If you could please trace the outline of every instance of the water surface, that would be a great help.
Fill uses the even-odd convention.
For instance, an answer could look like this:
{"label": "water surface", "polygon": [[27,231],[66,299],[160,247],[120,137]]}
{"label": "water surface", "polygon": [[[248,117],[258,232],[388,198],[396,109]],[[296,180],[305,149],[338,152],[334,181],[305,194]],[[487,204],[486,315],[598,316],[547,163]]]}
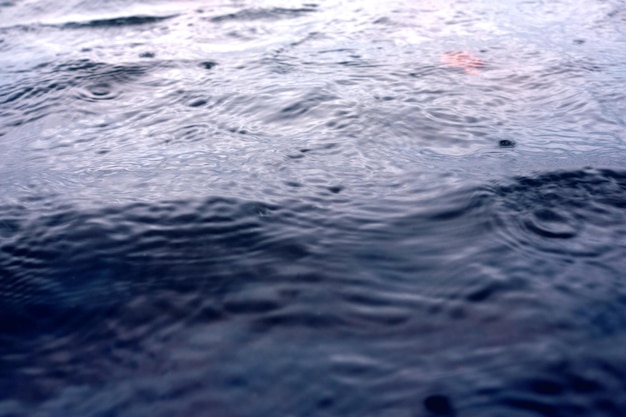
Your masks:
{"label": "water surface", "polygon": [[[224,1],[9,1],[0,2],[0,413],[4,416],[479,416],[620,416],[624,414],[626,318],[626,172],[623,168],[626,136],[626,5],[623,0],[561,1],[321,1],[316,3]],[[486,64],[474,74],[443,64],[440,56],[451,51],[468,51]]]}

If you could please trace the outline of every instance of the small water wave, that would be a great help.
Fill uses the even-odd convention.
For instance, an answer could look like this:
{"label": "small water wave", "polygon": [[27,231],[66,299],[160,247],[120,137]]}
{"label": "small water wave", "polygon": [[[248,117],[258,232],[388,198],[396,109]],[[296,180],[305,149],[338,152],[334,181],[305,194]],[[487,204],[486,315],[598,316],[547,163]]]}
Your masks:
{"label": "small water wave", "polygon": [[294,8],[283,8],[279,7],[267,8],[244,9],[236,12],[212,17],[208,19],[214,23],[218,23],[236,21],[272,20],[290,18],[296,18],[317,11],[315,4],[308,7]]}
{"label": "small water wave", "polygon": [[84,21],[69,22],[58,25],[62,28],[67,29],[87,29],[110,28],[120,28],[128,26],[144,25],[158,23],[176,17],[176,15],[162,16],[137,15],[135,16],[130,16],[116,17],[105,19],[96,19]]}
{"label": "small water wave", "polygon": [[16,32],[20,33],[40,33],[47,30],[109,30],[116,29],[120,30],[125,28],[132,27],[157,24],[176,17],[179,15],[173,14],[164,16],[142,15],[120,16],[119,17],[103,18],[69,21],[64,20],[25,22],[21,23],[17,22],[11,25],[0,25],[0,33],[11,34]]}

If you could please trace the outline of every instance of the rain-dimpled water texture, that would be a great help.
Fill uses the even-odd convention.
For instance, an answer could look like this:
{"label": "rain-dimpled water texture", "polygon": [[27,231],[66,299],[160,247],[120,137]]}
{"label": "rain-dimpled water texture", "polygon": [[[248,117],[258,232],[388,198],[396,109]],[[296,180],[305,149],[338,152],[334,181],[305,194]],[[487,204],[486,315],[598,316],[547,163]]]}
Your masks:
{"label": "rain-dimpled water texture", "polygon": [[[277,1],[8,1],[0,3],[0,416],[262,416],[447,417],[622,416],[626,407],[626,290],[623,273],[626,268],[626,98],[623,87],[626,82],[626,4],[622,1],[356,1],[285,2]],[[445,57],[471,57],[471,71],[453,61]]]}

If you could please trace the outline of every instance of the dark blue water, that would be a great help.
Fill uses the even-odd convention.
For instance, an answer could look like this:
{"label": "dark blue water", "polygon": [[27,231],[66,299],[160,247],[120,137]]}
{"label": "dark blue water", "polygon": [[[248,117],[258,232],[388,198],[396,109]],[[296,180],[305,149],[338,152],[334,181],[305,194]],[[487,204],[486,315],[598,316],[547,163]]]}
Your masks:
{"label": "dark blue water", "polygon": [[[227,1],[0,1],[0,416],[140,416],[447,417],[626,416],[626,108],[626,4],[623,0],[525,1],[322,1],[314,3]],[[449,52],[469,52],[481,64],[469,69],[449,61]]]}

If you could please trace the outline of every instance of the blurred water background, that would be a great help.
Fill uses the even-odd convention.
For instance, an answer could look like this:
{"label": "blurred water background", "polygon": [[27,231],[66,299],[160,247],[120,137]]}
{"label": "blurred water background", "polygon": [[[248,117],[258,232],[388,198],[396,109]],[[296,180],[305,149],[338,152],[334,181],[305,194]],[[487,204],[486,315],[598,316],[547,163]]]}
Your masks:
{"label": "blurred water background", "polygon": [[[626,169],[626,3],[622,0],[484,0],[296,1],[5,0],[0,1],[0,416],[264,416],[423,417],[626,416]],[[475,72],[448,66],[440,58],[449,51],[467,51],[485,64]]]}

